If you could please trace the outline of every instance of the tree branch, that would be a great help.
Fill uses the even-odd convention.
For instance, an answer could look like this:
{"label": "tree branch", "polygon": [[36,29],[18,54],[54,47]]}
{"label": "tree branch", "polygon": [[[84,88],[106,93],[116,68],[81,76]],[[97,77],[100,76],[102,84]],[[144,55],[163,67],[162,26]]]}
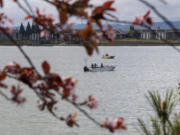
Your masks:
{"label": "tree branch", "polygon": [[154,6],[145,0],[137,0],[139,1],[148,7],[152,9],[155,13],[157,15],[171,28],[172,28],[172,29],[179,38],[180,36],[180,34],[174,25],[163,15],[154,7],[156,6]]}

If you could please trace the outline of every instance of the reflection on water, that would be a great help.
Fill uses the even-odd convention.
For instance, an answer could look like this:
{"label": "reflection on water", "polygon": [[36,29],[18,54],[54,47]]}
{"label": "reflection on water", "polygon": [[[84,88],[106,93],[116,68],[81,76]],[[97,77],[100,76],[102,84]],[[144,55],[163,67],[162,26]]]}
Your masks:
{"label": "reflection on water", "polygon": [[[180,54],[178,53],[170,47],[100,47],[100,54],[95,54],[91,57],[87,56],[84,48],[80,47],[26,47],[25,49],[31,57],[36,65],[40,68],[42,60],[47,60],[51,65],[53,71],[57,72],[64,77],[71,76],[79,81],[76,87],[76,91],[79,95],[81,101],[90,94],[92,94],[99,99],[99,105],[98,109],[91,112],[89,111],[93,117],[102,122],[106,118],[114,118],[120,116],[124,117],[128,128],[127,132],[122,133],[127,135],[139,135],[137,128],[137,118],[142,118],[146,120],[148,115],[152,112],[147,101],[144,96],[148,91],[157,90],[165,93],[166,89],[172,89],[177,87],[178,82],[180,82]],[[82,127],[70,129],[62,122],[60,122],[55,119],[46,112],[39,112],[37,105],[37,99],[33,93],[26,87],[24,87],[28,100],[26,104],[22,106],[19,106],[9,103],[2,98],[0,98],[0,122],[1,120],[0,129],[0,133],[3,135],[37,135],[41,134],[46,135],[99,135],[109,135],[109,132],[97,127],[85,118],[82,114],[78,113],[78,119],[81,126]],[[22,56],[15,47],[0,47],[0,66],[1,68],[6,64],[12,61],[17,61],[23,64],[27,64]],[[83,70],[83,66],[86,65],[90,66],[91,63],[103,63],[106,65],[117,65],[116,71],[112,72],[84,73]],[[59,114],[65,115],[78,111],[66,103],[59,104]],[[101,59],[101,56],[106,53],[117,56],[112,60]]]}

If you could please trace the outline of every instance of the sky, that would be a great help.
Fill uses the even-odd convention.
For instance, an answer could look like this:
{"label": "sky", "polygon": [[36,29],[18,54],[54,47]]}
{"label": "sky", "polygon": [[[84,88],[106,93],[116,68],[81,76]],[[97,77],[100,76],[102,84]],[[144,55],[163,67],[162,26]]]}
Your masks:
{"label": "sky", "polygon": [[[134,17],[138,15],[142,15],[150,9],[144,5],[137,0],[115,0],[114,4],[112,5],[118,10],[113,14],[115,15],[121,20],[133,21]],[[162,1],[166,1],[167,4],[163,4],[161,1],[163,0],[146,0],[155,6],[158,10],[170,20],[175,21],[180,21],[180,0],[164,0]],[[13,18],[14,20],[14,25],[17,26],[22,22],[25,24],[27,23],[25,22],[23,22],[25,16],[26,16],[24,12],[20,9],[18,7],[13,1],[14,0],[3,0],[5,1],[4,8],[0,10],[1,11],[5,12],[8,16]],[[28,1],[34,9],[38,8],[42,10],[45,9],[45,13],[52,14],[53,14],[54,18],[58,18],[57,13],[54,7],[51,6],[41,0],[28,0]],[[91,2],[92,3],[96,5],[101,4],[108,0],[90,0]],[[155,22],[157,22],[161,21],[160,17],[159,19],[152,11],[151,16]],[[71,21],[73,22],[80,23],[79,19],[73,18]],[[19,1],[23,3],[23,0],[21,0]]]}

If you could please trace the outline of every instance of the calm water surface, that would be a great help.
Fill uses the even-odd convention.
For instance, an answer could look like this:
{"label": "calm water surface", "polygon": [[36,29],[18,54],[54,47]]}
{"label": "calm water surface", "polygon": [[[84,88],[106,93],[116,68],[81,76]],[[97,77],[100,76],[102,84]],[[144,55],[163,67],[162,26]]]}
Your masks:
{"label": "calm water surface", "polygon": [[[139,135],[137,128],[137,118],[142,118],[146,121],[148,115],[152,114],[152,111],[144,95],[149,91],[157,90],[164,94],[167,89],[175,89],[180,81],[180,53],[177,52],[170,47],[100,47],[100,55],[95,54],[91,57],[87,56],[84,48],[80,47],[25,47],[25,49],[35,63],[40,69],[42,60],[47,60],[51,64],[52,70],[60,74],[64,77],[71,76],[79,81],[76,87],[76,91],[79,95],[80,101],[90,94],[94,95],[99,101],[99,105],[98,109],[92,111],[91,115],[101,122],[106,118],[114,118],[121,116],[125,118],[125,122],[129,129],[121,134],[128,135]],[[25,105],[19,106],[8,102],[4,99],[0,97],[0,134],[3,135],[79,135],[109,135],[109,132],[96,127],[93,123],[89,121],[80,113],[78,113],[78,119],[81,126],[80,128],[74,128],[70,129],[62,122],[60,122],[55,119],[46,112],[39,112],[37,105],[37,98],[28,88],[24,87],[28,100]],[[0,68],[12,61],[17,61],[22,64],[27,65],[26,61],[15,47],[0,47]],[[116,71],[112,72],[88,73],[83,73],[82,68],[85,64],[89,65],[93,62],[100,63],[117,65]],[[65,115],[78,111],[74,109],[67,103],[61,103],[58,110],[60,115]],[[116,56],[114,60],[104,60],[100,58],[105,52]],[[17,83],[12,81],[8,81],[8,83]]]}

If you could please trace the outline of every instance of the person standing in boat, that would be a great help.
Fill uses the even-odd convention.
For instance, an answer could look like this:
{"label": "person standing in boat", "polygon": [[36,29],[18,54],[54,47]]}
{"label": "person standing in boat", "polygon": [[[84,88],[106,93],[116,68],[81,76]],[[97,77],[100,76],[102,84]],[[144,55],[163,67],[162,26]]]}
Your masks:
{"label": "person standing in boat", "polygon": [[95,69],[97,66],[96,62],[94,65]]}
{"label": "person standing in boat", "polygon": [[92,68],[94,68],[94,64],[92,62],[91,67]]}
{"label": "person standing in boat", "polygon": [[101,63],[101,69],[103,67],[103,63]]}

